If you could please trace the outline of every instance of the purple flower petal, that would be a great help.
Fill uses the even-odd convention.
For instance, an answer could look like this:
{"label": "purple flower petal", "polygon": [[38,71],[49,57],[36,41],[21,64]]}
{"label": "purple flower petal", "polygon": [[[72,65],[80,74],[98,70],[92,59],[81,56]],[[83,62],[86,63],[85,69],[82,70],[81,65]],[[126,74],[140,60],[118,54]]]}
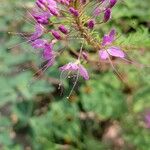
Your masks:
{"label": "purple flower petal", "polygon": [[47,62],[46,66],[49,67],[53,65],[55,61],[55,55],[53,51],[53,44],[51,43],[49,44],[45,44],[45,47],[43,51],[43,57]]}
{"label": "purple flower petal", "polygon": [[87,71],[82,65],[75,63],[71,63],[73,62],[69,63],[59,68],[61,71],[66,71],[75,72],[79,71],[80,75],[86,80],[90,79],[89,78],[88,72]]}
{"label": "purple flower petal", "polygon": [[44,49],[43,52],[43,58],[46,60],[50,60],[53,56],[54,58],[53,45],[51,42],[50,44],[46,44]]}
{"label": "purple flower petal", "polygon": [[40,24],[44,24],[44,25],[48,24],[49,20],[49,19],[52,15],[48,12],[37,12],[33,13],[33,16],[38,23]]}
{"label": "purple flower petal", "polygon": [[111,47],[107,49],[107,51],[111,56],[123,58],[125,57],[125,54],[120,48],[116,47]]}
{"label": "purple flower petal", "polygon": [[59,68],[61,71],[69,71],[67,70],[72,71],[76,71],[78,69],[78,65],[75,63],[69,63]]}
{"label": "purple flower petal", "polygon": [[46,43],[47,43],[47,41],[42,39],[38,39],[34,41],[33,41],[31,45],[32,45],[33,48],[37,49],[44,48]]}
{"label": "purple flower petal", "polygon": [[115,40],[116,30],[114,29],[112,29],[109,34],[109,38],[110,37],[114,40]]}
{"label": "purple flower petal", "polygon": [[115,39],[116,31],[113,29],[112,29],[109,34],[105,35],[104,36],[102,42],[102,46],[110,45]]}
{"label": "purple flower petal", "polygon": [[59,68],[59,70],[64,71],[68,70],[70,68],[70,64],[71,63],[67,64]]}
{"label": "purple flower petal", "polygon": [[53,8],[57,8],[57,4],[55,0],[47,0],[48,4],[49,5],[55,7]]}
{"label": "purple flower petal", "polygon": [[70,66],[69,70],[70,68],[70,72],[71,70],[74,71],[78,70],[79,67],[78,66],[76,63],[71,63]]}
{"label": "purple flower petal", "polygon": [[44,31],[44,29],[42,25],[38,24],[36,24],[35,27],[35,32],[29,37],[29,41],[30,39],[32,41],[37,39],[42,36],[42,35]]}
{"label": "purple flower petal", "polygon": [[86,80],[90,79],[89,78],[89,76],[87,70],[81,65],[79,65],[79,72],[82,77]]}
{"label": "purple flower petal", "polygon": [[80,16],[79,15],[78,9],[77,11],[75,8],[71,7],[69,9],[70,13],[74,15],[76,17]]}
{"label": "purple flower petal", "polygon": [[105,50],[99,50],[99,58],[104,60],[108,58],[109,56],[107,51]]}

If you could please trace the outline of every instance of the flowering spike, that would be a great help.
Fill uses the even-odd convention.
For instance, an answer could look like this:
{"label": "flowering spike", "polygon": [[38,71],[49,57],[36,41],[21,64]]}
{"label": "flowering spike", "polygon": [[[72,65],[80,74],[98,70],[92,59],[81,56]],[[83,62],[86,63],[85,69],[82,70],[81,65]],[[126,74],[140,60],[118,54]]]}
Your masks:
{"label": "flowering spike", "polygon": [[[100,23],[105,23],[110,20],[111,16],[112,7],[116,4],[117,0],[97,0],[94,4],[94,1],[84,0],[36,0],[36,7],[33,11],[32,15],[37,23],[35,27],[35,32],[29,37],[29,41],[30,41],[33,48],[38,49],[42,49],[42,54],[43,58],[47,63],[46,67],[52,66],[55,61],[55,57],[58,56],[54,51],[54,43],[56,43],[57,52],[61,52],[63,50],[67,50],[67,46],[69,47],[69,43],[75,42],[74,39],[78,40],[82,43],[82,47],[90,46],[93,50],[98,51],[100,59],[107,59],[112,56],[120,58],[124,58],[125,54],[120,48],[113,45],[115,38],[116,33],[115,30],[111,30],[109,34],[105,34],[103,38],[101,43],[99,43],[99,38],[94,36],[97,32],[95,26]],[[82,49],[74,49],[70,51],[78,58],[76,62],[71,62],[59,68],[61,71],[65,71],[77,73],[77,79],[79,74],[81,76],[86,80],[90,79],[88,73],[84,66],[80,64],[80,60],[86,60],[87,63],[90,62],[90,58],[85,50],[83,53]],[[98,15],[104,15],[102,19]],[[92,14],[89,12],[89,10],[93,10]],[[102,21],[98,22],[100,18]],[[48,42],[53,39],[51,43]],[[51,33],[48,37],[48,33]],[[63,54],[59,53],[57,54]]]}

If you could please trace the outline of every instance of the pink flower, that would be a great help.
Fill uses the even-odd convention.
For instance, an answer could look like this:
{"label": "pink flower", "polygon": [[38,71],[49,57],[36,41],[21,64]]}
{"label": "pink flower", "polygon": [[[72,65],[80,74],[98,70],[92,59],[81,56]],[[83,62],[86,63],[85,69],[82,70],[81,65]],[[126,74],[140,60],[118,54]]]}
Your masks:
{"label": "pink flower", "polygon": [[114,29],[113,30],[112,29],[108,35],[104,35],[102,42],[102,47],[104,47],[100,50],[99,51],[99,55],[100,59],[105,59],[109,58],[109,55],[116,57],[123,58],[125,57],[125,53],[118,47],[112,46],[110,46],[113,42],[115,39],[115,37],[116,33]]}
{"label": "pink flower", "polygon": [[60,68],[61,71],[78,72],[79,72],[80,76],[81,76],[86,80],[90,79],[89,78],[89,76],[87,70],[79,63],[81,62],[76,61],[78,62],[72,63],[72,62],[65,65],[61,67]]}
{"label": "pink flower", "polygon": [[71,0],[55,0],[58,2],[62,4],[64,4],[69,5],[70,1]]}

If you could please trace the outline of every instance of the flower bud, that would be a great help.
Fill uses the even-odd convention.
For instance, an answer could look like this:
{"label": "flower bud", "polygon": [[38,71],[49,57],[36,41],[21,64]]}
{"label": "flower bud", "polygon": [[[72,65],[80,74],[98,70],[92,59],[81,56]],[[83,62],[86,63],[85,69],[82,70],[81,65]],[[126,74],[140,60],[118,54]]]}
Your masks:
{"label": "flower bud", "polygon": [[100,8],[96,8],[93,12],[94,17],[95,16],[99,16],[101,12],[101,9]]}
{"label": "flower bud", "polygon": [[51,14],[47,12],[44,12],[40,13],[33,13],[33,16],[38,23],[41,24],[46,25],[47,23],[48,25],[49,19],[51,16]]}
{"label": "flower bud", "polygon": [[61,40],[61,36],[59,32],[54,30],[51,31],[51,32],[54,37],[58,40]]}
{"label": "flower bud", "polygon": [[79,15],[79,14],[78,10],[77,10],[72,7],[69,8],[70,13],[74,15],[76,17],[80,16]]}
{"label": "flower bud", "polygon": [[60,25],[58,28],[62,33],[67,34],[68,34],[68,30],[64,25]]}
{"label": "flower bud", "polygon": [[109,3],[109,8],[112,8],[117,2],[117,0],[110,0]]}
{"label": "flower bud", "polygon": [[69,5],[70,4],[70,0],[55,0],[58,2],[62,4]]}
{"label": "flower bud", "polygon": [[52,15],[57,16],[59,15],[59,13],[57,9],[58,8],[53,8],[52,6],[48,6],[48,9]]}
{"label": "flower bud", "polygon": [[104,15],[103,22],[105,22],[109,21],[109,20],[111,17],[111,9],[109,8],[105,10]]}
{"label": "flower bud", "polygon": [[45,9],[45,7],[43,3],[42,3],[38,0],[36,1],[36,5],[41,9]]}
{"label": "flower bud", "polygon": [[93,20],[89,20],[87,24],[89,29],[93,29],[95,25],[95,21]]}

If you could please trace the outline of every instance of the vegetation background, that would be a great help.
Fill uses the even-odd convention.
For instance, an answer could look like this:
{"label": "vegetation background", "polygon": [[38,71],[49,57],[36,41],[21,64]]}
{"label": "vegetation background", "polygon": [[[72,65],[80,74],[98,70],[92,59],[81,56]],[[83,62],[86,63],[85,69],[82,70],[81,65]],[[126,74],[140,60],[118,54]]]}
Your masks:
{"label": "vegetation background", "polygon": [[[116,64],[116,69],[121,73],[125,83],[117,78],[109,64],[104,64],[101,70],[95,66],[87,68],[90,73],[90,80],[86,82],[80,79],[70,100],[66,99],[73,84],[70,78],[65,81],[63,93],[58,89],[59,77],[60,73],[56,68],[70,60],[71,53],[67,52],[58,61],[54,67],[50,68],[38,79],[33,81],[33,76],[41,65],[42,61],[37,52],[28,44],[23,41],[25,41],[21,36],[13,34],[8,34],[8,32],[25,32],[29,33],[33,32],[33,22],[29,21],[27,10],[33,8],[34,0],[0,0],[0,150],[150,150],[150,129],[146,128],[145,115],[150,109],[150,69],[148,68],[126,63],[122,61],[113,60]],[[150,17],[149,0],[120,0],[113,10],[113,16],[111,21],[100,28],[101,33],[105,33],[109,31],[111,27],[115,27],[119,33],[118,45],[122,46],[131,60],[136,61],[142,64],[149,65],[150,59]],[[16,43],[23,43],[18,45]]]}

